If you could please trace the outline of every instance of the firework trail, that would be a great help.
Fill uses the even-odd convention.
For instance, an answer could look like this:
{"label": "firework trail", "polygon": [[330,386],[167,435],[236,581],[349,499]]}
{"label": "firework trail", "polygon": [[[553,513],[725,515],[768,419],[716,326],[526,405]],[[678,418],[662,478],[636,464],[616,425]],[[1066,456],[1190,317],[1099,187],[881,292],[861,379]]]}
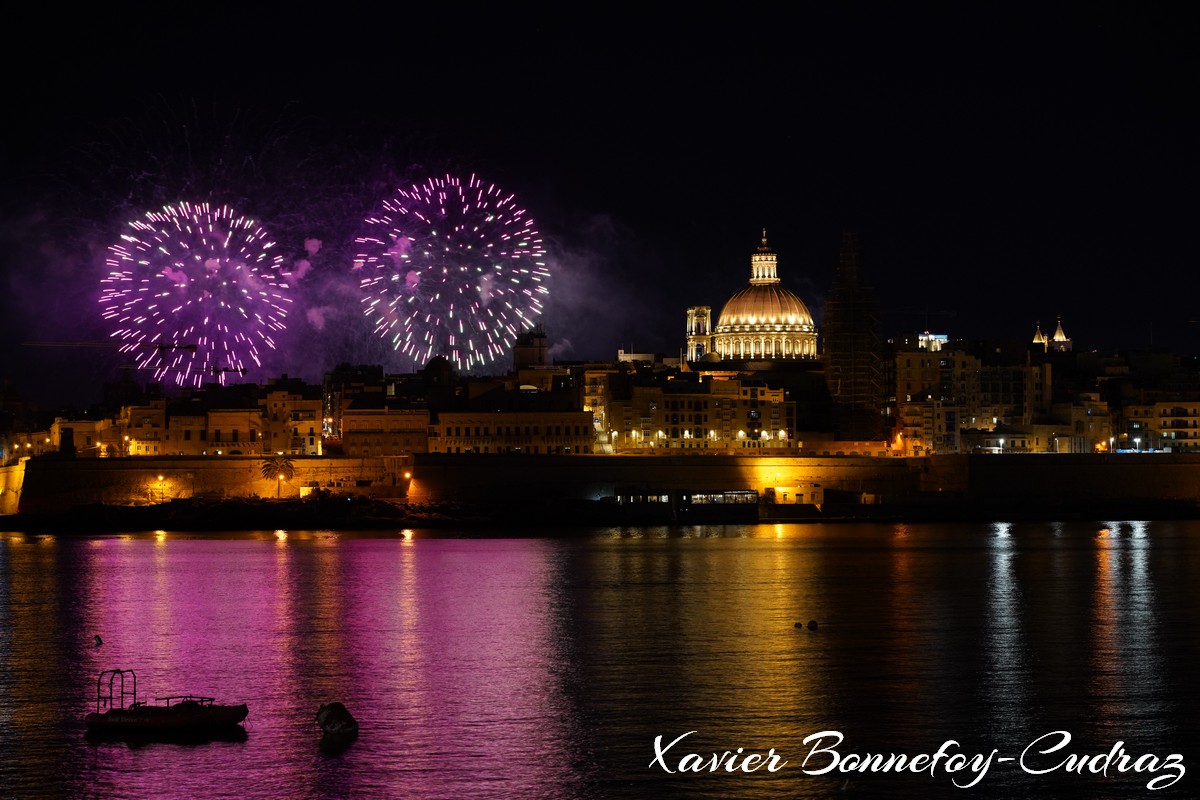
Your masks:
{"label": "firework trail", "polygon": [[237,215],[228,207],[184,203],[145,213],[142,218],[129,222],[120,242],[109,247],[100,301],[103,316],[111,327],[111,337],[121,342],[121,351],[133,354],[140,369],[153,369],[156,379],[200,387],[205,382],[225,383],[227,374],[244,375],[251,366],[261,366],[261,348],[276,348],[274,337],[284,330],[288,305],[289,277],[273,242],[255,221]]}
{"label": "firework trail", "polygon": [[524,210],[516,205],[514,197],[472,175],[466,182],[449,175],[399,190],[365,221],[366,233],[355,240],[359,248],[353,267],[359,273],[364,314],[374,323],[374,332],[419,368],[438,355],[446,357],[460,372],[486,367],[508,354],[520,331],[532,329],[543,310],[549,276],[542,239]]}

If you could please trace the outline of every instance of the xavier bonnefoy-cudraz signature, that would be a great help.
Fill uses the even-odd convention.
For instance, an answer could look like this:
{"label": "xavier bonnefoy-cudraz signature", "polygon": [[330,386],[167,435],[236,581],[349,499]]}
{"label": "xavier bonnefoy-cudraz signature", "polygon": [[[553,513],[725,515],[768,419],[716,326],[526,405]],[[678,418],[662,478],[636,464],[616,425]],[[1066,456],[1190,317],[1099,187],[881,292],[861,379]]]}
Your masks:
{"label": "xavier bonnefoy-cudraz signature", "polygon": [[778,772],[792,765],[808,775],[843,775],[871,773],[925,773],[934,778],[945,777],[962,789],[980,785],[992,768],[1016,768],[1027,774],[1073,773],[1083,776],[1141,775],[1146,778],[1146,787],[1151,790],[1168,788],[1182,779],[1186,771],[1181,753],[1162,755],[1133,752],[1120,740],[1106,750],[1090,751],[1072,746],[1073,736],[1066,730],[1051,731],[1035,738],[1018,751],[1003,754],[998,748],[985,752],[969,752],[953,739],[946,740],[932,753],[859,753],[845,747],[846,739],[840,731],[826,730],[811,734],[802,741],[807,749],[789,758],[774,749],[749,751],[742,747],[718,752],[696,752],[688,739],[698,732],[688,731],[668,741],[663,735],[656,736],[653,744],[654,756],[648,767],[673,774]]}

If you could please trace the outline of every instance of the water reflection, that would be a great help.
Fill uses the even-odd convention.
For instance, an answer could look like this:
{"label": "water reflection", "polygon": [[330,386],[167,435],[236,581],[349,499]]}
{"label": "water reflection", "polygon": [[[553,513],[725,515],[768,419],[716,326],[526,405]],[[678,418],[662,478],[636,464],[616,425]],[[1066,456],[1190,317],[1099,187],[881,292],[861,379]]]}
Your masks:
{"label": "water reflection", "polygon": [[1027,686],[1032,682],[1024,652],[1023,621],[1026,613],[1021,584],[1016,572],[1017,545],[1011,523],[996,523],[989,543],[991,560],[988,588],[988,625],[982,638],[987,655],[988,663],[982,690],[990,708],[992,739],[999,743],[1019,742],[1032,729],[1025,710],[1028,706]]}
{"label": "water reflection", "polygon": [[[7,536],[0,539],[0,723],[8,733],[0,775],[15,796],[216,797],[213,775],[248,797],[808,797],[838,796],[842,776],[806,776],[799,771],[805,735],[839,729],[857,752],[930,752],[948,738],[975,750],[1011,750],[1047,731],[1069,729],[1083,748],[1104,751],[1116,740],[1165,753],[1199,740],[1191,667],[1200,649],[1191,619],[1200,604],[1192,575],[1200,565],[1200,526],[1121,521],[1097,525],[791,525],[618,529],[570,540],[424,538],[412,530],[385,536],[295,530],[194,537],[170,532],[97,538]],[[96,673],[107,668],[136,668],[142,696],[198,692],[250,706],[246,740],[193,746],[86,743],[79,720],[94,703]],[[697,752],[776,749],[793,763],[780,774],[683,776],[647,769],[654,737],[687,733]],[[1031,796],[1050,785],[1055,796],[1126,797],[1142,785],[1086,775],[1033,784],[1017,770],[997,770],[986,779],[985,796]],[[866,797],[960,797],[945,776],[863,774],[852,783]],[[362,736],[340,754],[321,753],[314,715],[321,702],[343,701],[360,721]]]}
{"label": "water reflection", "polygon": [[1092,674],[1096,677],[1090,691],[1099,714],[1094,725],[1097,735],[1113,737],[1144,736],[1144,718],[1156,716],[1157,711],[1148,700],[1160,694],[1162,673],[1157,643],[1154,591],[1149,573],[1152,539],[1147,536],[1147,523],[1142,521],[1108,523],[1098,531],[1096,539],[1096,573],[1094,599]]}

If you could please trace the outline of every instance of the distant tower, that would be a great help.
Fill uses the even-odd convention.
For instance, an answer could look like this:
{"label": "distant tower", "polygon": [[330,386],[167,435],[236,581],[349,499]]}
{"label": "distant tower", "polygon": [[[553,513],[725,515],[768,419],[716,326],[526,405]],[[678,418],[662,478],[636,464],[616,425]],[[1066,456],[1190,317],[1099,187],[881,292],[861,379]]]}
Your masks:
{"label": "distant tower", "polygon": [[1070,352],[1072,349],[1072,340],[1068,338],[1062,328],[1061,317],[1059,317],[1057,323],[1057,327],[1055,332],[1048,343],[1048,349],[1060,352]]}
{"label": "distant tower", "polygon": [[1038,321],[1034,335],[1032,340],[1032,344],[1041,346],[1043,350],[1046,350],[1048,346],[1048,339],[1040,329],[1040,321]]}
{"label": "distant tower", "polygon": [[544,366],[548,365],[548,358],[547,337],[544,328],[539,324],[529,331],[518,334],[513,350],[514,372],[526,368]]}
{"label": "distant tower", "polygon": [[883,350],[880,307],[873,290],[863,279],[859,271],[856,238],[851,232],[843,235],[839,261],[825,306],[823,324],[826,379],[834,407],[834,432],[837,439],[877,441],[888,435],[882,413],[885,401]]}
{"label": "distant tower", "polygon": [[711,325],[711,306],[695,306],[687,309],[687,351],[686,360],[690,362],[697,361],[710,352],[712,348]]}

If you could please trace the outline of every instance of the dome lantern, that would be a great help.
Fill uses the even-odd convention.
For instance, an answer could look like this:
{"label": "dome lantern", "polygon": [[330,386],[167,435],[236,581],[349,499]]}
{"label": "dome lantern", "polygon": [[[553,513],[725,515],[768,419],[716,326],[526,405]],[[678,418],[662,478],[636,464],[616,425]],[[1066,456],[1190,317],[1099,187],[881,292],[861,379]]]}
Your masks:
{"label": "dome lantern", "polygon": [[760,244],[751,255],[751,272],[749,284],[733,295],[723,307],[713,334],[713,351],[723,360],[789,360],[817,358],[817,331],[808,308],[796,294],[783,287],[777,273],[777,256],[768,244],[764,228]]}

